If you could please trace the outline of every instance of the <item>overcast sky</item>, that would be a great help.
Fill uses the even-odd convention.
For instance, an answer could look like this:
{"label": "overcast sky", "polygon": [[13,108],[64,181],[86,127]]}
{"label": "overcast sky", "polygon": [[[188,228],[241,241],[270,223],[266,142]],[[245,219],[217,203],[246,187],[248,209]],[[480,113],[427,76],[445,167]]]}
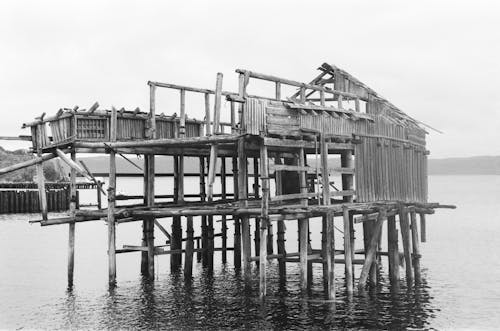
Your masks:
{"label": "overcast sky", "polygon": [[[148,108],[148,80],[170,82],[213,89],[217,72],[224,72],[224,89],[237,91],[237,76],[233,69],[243,68],[307,82],[317,74],[316,68],[323,62],[332,63],[350,72],[410,115],[441,130],[444,134],[429,132],[428,145],[433,158],[480,155],[500,155],[500,6],[497,1],[342,1],[161,1],[1,1],[0,7],[0,135],[30,134],[20,125],[45,112],[52,115],[61,107],[88,107],[96,100],[104,107]],[[191,109],[186,105],[189,116],[203,118],[202,109]],[[1,142],[4,147],[15,148],[28,145]],[[177,110],[159,109],[168,114]]]}

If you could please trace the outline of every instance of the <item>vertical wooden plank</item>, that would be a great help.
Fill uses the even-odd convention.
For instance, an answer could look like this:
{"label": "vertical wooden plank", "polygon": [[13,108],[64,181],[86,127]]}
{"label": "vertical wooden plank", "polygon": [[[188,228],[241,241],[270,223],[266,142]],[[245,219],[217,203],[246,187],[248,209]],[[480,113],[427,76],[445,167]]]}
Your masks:
{"label": "vertical wooden plank", "polygon": [[210,95],[207,93],[206,92],[204,96],[205,104],[205,134],[206,136],[210,136],[211,134],[211,124],[210,105]]}
{"label": "vertical wooden plank", "polygon": [[[75,223],[73,222],[69,224],[68,249],[68,288],[72,288],[73,284],[74,267],[75,241]],[[75,218],[76,208],[76,173],[75,169],[71,166],[70,179],[70,206],[69,210],[70,212],[70,216],[74,222]],[[71,153],[71,159],[76,162],[76,154],[74,150]]]}
{"label": "vertical wooden plank", "polygon": [[353,274],[352,251],[350,235],[351,232],[350,227],[350,221],[349,212],[348,208],[344,206],[343,211],[344,236],[344,245],[345,267],[345,272],[346,290],[348,294],[353,293]]}
{"label": "vertical wooden plank", "polygon": [[[116,283],[116,243],[115,214],[115,205],[116,183],[116,156],[114,150],[110,150],[109,155],[110,160],[108,192],[108,211],[107,215],[108,231],[108,272],[109,286],[114,287]],[[110,141],[116,141],[117,117],[116,109],[113,107],[112,109],[110,125]]]}
{"label": "vertical wooden plank", "polygon": [[260,249],[259,271],[260,287],[260,297],[264,298],[266,294],[266,277],[267,255],[268,251],[267,242],[267,235],[269,219],[268,214],[270,194],[269,172],[268,155],[267,148],[262,141],[260,149],[261,164],[262,196],[261,221],[260,238],[261,236]]}
{"label": "vertical wooden plank", "polygon": [[359,280],[358,287],[359,290],[363,290],[365,288],[372,264],[376,263],[375,262],[378,243],[378,238],[382,230],[383,222],[386,217],[386,209],[380,209],[378,215],[377,220],[373,228],[372,235],[369,241],[366,252],[365,261],[363,265]]}
{"label": "vertical wooden plank", "polygon": [[220,132],[220,120],[221,98],[222,88],[223,74],[221,73],[217,73],[216,84],[215,92],[214,111],[213,131],[215,135],[216,134]]}
{"label": "vertical wooden plank", "polygon": [[[308,252],[309,244],[308,240],[309,232],[309,223],[307,218],[303,218],[298,220],[299,234],[299,248],[300,272],[301,276],[300,281],[302,290],[307,290],[308,282]],[[299,174],[299,184],[301,193],[307,193],[306,173],[302,170]],[[305,153],[302,147],[299,152],[299,166],[305,166]],[[307,199],[302,199],[300,204],[307,205]],[[302,87],[301,91],[301,95],[305,95],[305,93]]]}
{"label": "vertical wooden plank", "polygon": [[[154,275],[154,228],[155,230],[154,221],[154,217],[149,217],[147,221],[147,236],[146,238],[148,250],[147,253],[148,261],[147,259],[148,267],[148,276],[153,279]],[[148,160],[148,166],[147,193],[147,207],[154,207],[155,193],[155,156],[152,154],[147,156]]]}
{"label": "vertical wooden plank", "polygon": [[[225,214],[224,216],[223,214],[221,223],[222,223],[221,227],[222,245],[222,262],[224,265],[227,261],[227,218]],[[221,161],[221,197],[222,201],[227,199],[226,178],[226,158],[222,156]]]}
{"label": "vertical wooden plank", "polygon": [[413,276],[411,254],[411,244],[410,231],[409,227],[407,210],[403,207],[400,207],[399,215],[400,217],[400,225],[402,237],[403,249],[405,261],[405,265],[406,279],[408,285],[411,285],[413,281]]}
{"label": "vertical wooden plank", "polygon": [[[148,204],[148,183],[149,175],[148,175],[150,167],[149,166],[149,159],[148,155],[144,154],[143,178],[143,193],[144,197],[143,202],[146,207]],[[142,241],[141,246],[146,248],[147,244],[149,222],[149,218],[145,217],[142,222]],[[148,251],[141,251],[141,274],[147,276],[148,274]]]}
{"label": "vertical wooden plank", "polygon": [[420,222],[421,238],[421,242],[425,242],[424,243],[427,241],[426,238],[426,217],[424,213],[420,213]]}
{"label": "vertical wooden plank", "polygon": [[[278,254],[282,256],[278,260],[278,264],[280,279],[283,280],[286,278],[286,264],[285,259],[286,255],[285,238],[285,226],[284,221],[280,220],[277,226],[277,246]],[[275,171],[276,189],[276,195],[283,195],[283,182],[282,171]],[[274,163],[277,164],[281,164],[281,158],[277,157]]]}
{"label": "vertical wooden plank", "polygon": [[192,275],[193,261],[193,253],[194,247],[193,232],[194,234],[193,225],[193,217],[188,215],[187,220],[187,227],[186,232],[187,236],[186,247],[184,271],[185,278],[187,279],[191,279]]}
{"label": "vertical wooden plank", "polygon": [[[48,212],[47,200],[45,184],[45,179],[43,169],[43,163],[37,163],[36,166],[37,181],[39,196],[39,202],[43,220],[47,220]],[[42,126],[46,124],[41,124],[36,126],[36,138],[37,156],[40,157],[42,156],[42,152],[43,140],[44,140]]]}
{"label": "vertical wooden plank", "polygon": [[418,235],[418,229],[416,213],[413,209],[410,213],[411,219],[411,223],[412,245],[412,249],[413,253],[412,257],[414,272],[415,280],[416,284],[420,284],[421,280],[420,259],[420,245]]}
{"label": "vertical wooden plank", "polygon": [[[233,216],[234,220],[234,228],[233,249],[234,247],[233,256],[233,263],[236,269],[241,269],[241,231],[240,218],[236,216]],[[233,195],[234,201],[239,201],[239,189],[238,185],[239,181],[238,158],[233,156],[232,161],[233,183]]]}
{"label": "vertical wooden plank", "polygon": [[[238,196],[240,207],[247,207],[248,202],[247,199],[248,195],[247,182],[248,173],[247,166],[247,158],[244,144],[245,144],[244,138],[240,138],[238,142],[238,187],[239,191]],[[250,277],[251,269],[250,259],[251,255],[251,249],[250,226],[248,216],[242,216],[241,219],[242,252],[244,275],[248,278]]]}
{"label": "vertical wooden plank", "polygon": [[180,92],[180,118],[179,133],[179,137],[184,137],[186,133],[186,124],[185,101],[185,90],[181,89]]}
{"label": "vertical wooden plank", "polygon": [[281,100],[281,83],[279,82],[275,82],[275,99],[279,101]]}
{"label": "vertical wooden plank", "polygon": [[395,216],[389,216],[387,224],[388,248],[389,275],[391,284],[395,284],[399,283],[400,278],[399,273],[399,260],[398,237],[398,232],[397,232]]}

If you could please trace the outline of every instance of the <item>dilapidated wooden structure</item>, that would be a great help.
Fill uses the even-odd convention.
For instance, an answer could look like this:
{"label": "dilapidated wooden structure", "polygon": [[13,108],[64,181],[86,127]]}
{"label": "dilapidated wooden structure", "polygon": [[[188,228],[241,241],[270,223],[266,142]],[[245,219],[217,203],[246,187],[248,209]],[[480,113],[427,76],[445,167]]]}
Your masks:
{"label": "dilapidated wooden structure", "polygon": [[[72,195],[76,192],[75,179],[77,172],[91,180],[96,180],[87,168],[75,162],[77,153],[109,153],[108,208],[93,210],[77,210],[73,199],[68,217],[49,219],[44,208],[41,225],[69,224],[68,283],[73,283],[75,225],[81,222],[106,219],[108,230],[109,282],[112,287],[116,280],[116,253],[141,252],[141,272],[153,277],[155,255],[169,254],[172,271],[182,267],[187,280],[192,277],[193,256],[195,252],[206,268],[213,268],[214,252],[221,251],[223,264],[227,262],[227,252],[232,250],[236,269],[242,268],[244,275],[249,277],[255,260],[260,271],[260,296],[266,296],[266,271],[269,259],[277,259],[280,275],[286,278],[286,263],[300,263],[301,287],[307,290],[312,263],[322,263],[325,292],[329,299],[334,299],[334,264],[344,264],[346,289],[351,294],[355,283],[355,264],[362,265],[357,281],[359,289],[376,282],[382,255],[388,257],[391,283],[398,284],[400,276],[400,258],[404,258],[407,283],[420,280],[420,241],[425,241],[425,215],[434,213],[435,208],[450,206],[427,202],[427,171],[426,126],[403,112],[346,71],[325,63],[319,67],[319,73],[309,84],[245,70],[237,70],[239,85],[236,91],[223,90],[223,75],[218,73],[214,90],[149,81],[150,108],[148,113],[137,110],[100,109],[97,103],[88,110],[76,108],[61,109],[55,116],[43,116],[23,126],[30,129],[36,158],[28,164],[39,164],[57,156],[71,167]],[[142,205],[116,206],[116,158],[128,154],[144,154],[144,194]],[[155,193],[155,155],[171,155],[174,165],[174,194],[168,201],[158,202]],[[115,242],[117,223],[142,221],[142,245],[117,248]],[[185,159],[194,157],[199,158],[199,195],[194,199],[185,197],[184,170]],[[298,222],[299,239],[296,252],[287,252],[285,222]],[[156,98],[165,89],[178,91],[177,105],[170,109],[158,108]],[[186,110],[201,111],[189,107],[189,96],[202,96],[204,120],[187,119]],[[321,243],[311,242],[309,222],[322,222]],[[355,230],[358,225],[363,228],[364,248],[354,249]],[[167,245],[155,246],[154,237],[156,227],[167,237]],[[387,223],[388,251],[381,252],[381,229]],[[251,94],[251,87],[258,82],[267,84],[269,91]],[[335,225],[342,221],[343,243],[335,243]],[[194,238],[193,217],[201,217],[201,236]],[[228,247],[227,229],[231,222],[234,226],[233,247]],[[257,230],[253,235],[255,252],[252,253],[251,222],[255,222]],[[159,222],[163,219],[171,220],[171,232]],[[341,185],[332,184],[332,175],[341,177]],[[221,111],[224,98],[229,106],[228,112]],[[220,178],[220,192],[214,192],[214,185]],[[215,247],[215,240],[221,236],[222,247]],[[43,174],[39,182],[40,191],[44,192]],[[253,169],[253,183],[249,182],[249,169]],[[229,186],[226,179],[232,176],[234,180]],[[41,206],[47,205],[41,193]],[[335,156],[341,161],[332,166]],[[214,232],[220,223],[220,233]]]}

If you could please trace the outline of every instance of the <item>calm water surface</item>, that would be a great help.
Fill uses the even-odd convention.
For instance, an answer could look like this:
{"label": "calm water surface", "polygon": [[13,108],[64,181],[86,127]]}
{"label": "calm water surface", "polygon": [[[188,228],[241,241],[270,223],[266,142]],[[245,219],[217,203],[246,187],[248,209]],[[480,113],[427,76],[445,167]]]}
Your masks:
{"label": "calm water surface", "polygon": [[[230,263],[222,265],[216,252],[213,275],[207,274],[200,264],[195,264],[193,281],[186,284],[182,274],[170,274],[168,256],[156,257],[156,277],[152,282],[140,278],[140,258],[138,253],[122,254],[117,257],[118,287],[110,293],[107,286],[107,236],[105,223],[100,221],[77,225],[76,245],[75,286],[71,292],[66,289],[67,226],[42,227],[28,224],[28,220],[37,219],[39,215],[0,216],[0,328],[14,329],[29,328],[56,329],[151,328],[183,329],[238,328],[261,329],[348,328],[361,329],[444,328],[494,329],[500,327],[500,259],[495,255],[500,247],[500,226],[498,215],[500,204],[500,176],[431,176],[430,181],[430,200],[456,204],[457,210],[440,210],[428,218],[428,242],[421,245],[422,252],[423,284],[416,288],[406,288],[402,269],[400,290],[389,287],[385,265],[380,284],[375,290],[356,294],[350,298],[344,295],[343,265],[336,265],[337,299],[335,303],[325,302],[322,290],[321,265],[315,265],[312,289],[308,294],[300,294],[298,265],[289,263],[286,283],[279,281],[275,262],[268,267],[268,299],[262,304],[258,298],[258,277],[256,268],[251,283],[246,283]],[[140,224],[120,224],[117,231],[117,247],[126,244],[140,244]],[[131,194],[140,193],[142,180],[122,179],[118,188]],[[291,221],[287,225],[287,250],[296,251],[296,223]],[[320,224],[311,220],[313,246],[318,246]],[[156,188],[159,194],[169,193],[172,185],[160,181]],[[93,199],[90,191],[82,194],[83,199]],[[156,244],[166,240],[157,232]],[[170,226],[170,220],[163,220],[165,225]],[[337,233],[339,244],[342,233]],[[230,252],[227,261],[233,261]],[[197,187],[193,181],[193,194]]]}

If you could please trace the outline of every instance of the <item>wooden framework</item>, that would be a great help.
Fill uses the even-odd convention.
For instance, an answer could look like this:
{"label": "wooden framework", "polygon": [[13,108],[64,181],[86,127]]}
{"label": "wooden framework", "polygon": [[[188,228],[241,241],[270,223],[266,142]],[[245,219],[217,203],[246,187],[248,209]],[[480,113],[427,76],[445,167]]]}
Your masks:
{"label": "wooden framework", "polygon": [[[399,283],[399,254],[396,215],[400,223],[407,282],[420,281],[420,258],[417,213],[425,223],[425,215],[434,213],[434,208],[451,207],[427,202],[427,153],[423,125],[407,115],[358,80],[339,68],[323,63],[318,76],[310,84],[238,69],[239,83],[237,92],[223,91],[223,75],[218,73],[214,90],[148,81],[150,92],[150,113],[122,109],[100,110],[97,103],[87,110],[61,109],[55,116],[39,118],[22,126],[31,128],[33,148],[38,157],[29,164],[39,164],[57,155],[72,168],[72,197],[77,172],[93,181],[95,176],[75,162],[75,153],[108,153],[110,158],[108,204],[106,209],[80,210],[72,203],[69,217],[47,219],[44,211],[41,226],[69,224],[68,284],[72,285],[74,258],[74,230],[76,223],[106,218],[108,227],[109,282],[112,287],[116,282],[116,253],[141,252],[141,272],[150,278],[155,274],[154,255],[170,254],[171,270],[182,268],[187,281],[192,278],[194,255],[209,270],[213,270],[214,252],[221,251],[222,262],[226,264],[228,251],[232,251],[236,268],[242,268],[246,279],[251,277],[252,261],[256,261],[260,277],[260,297],[265,298],[267,260],[278,259],[281,278],[286,279],[286,263],[299,262],[301,273],[301,288],[306,291],[310,284],[312,263],[322,263],[326,298],[335,298],[334,264],[345,264],[346,288],[349,295],[354,291],[356,264],[363,265],[357,286],[362,290],[367,283],[376,283],[380,256],[388,256],[391,283]],[[123,154],[144,154],[144,203],[126,207],[116,205],[116,157],[127,157]],[[155,155],[171,155],[174,163],[174,193],[167,202],[158,202],[155,193]],[[184,193],[184,165],[186,157],[198,157],[200,161],[200,192],[195,202]],[[116,249],[116,224],[141,221],[143,230],[141,246],[128,245]],[[179,115],[157,115],[156,95],[164,88],[179,91]],[[189,94],[203,94],[205,121],[188,119],[186,113]],[[285,222],[298,220],[299,240],[297,252],[287,252],[285,245]],[[257,80],[272,82],[275,86],[273,98],[247,94],[248,86]],[[312,248],[309,223],[322,219],[322,240],[320,250]],[[334,222],[341,218],[343,222],[344,243],[342,249],[335,249]],[[363,222],[365,249],[355,250],[355,226]],[[389,252],[380,252],[380,234],[387,219]],[[233,248],[227,246],[227,224],[232,221],[235,227]],[[154,240],[155,227],[167,238],[167,245],[156,246]],[[201,237],[194,237],[193,217],[201,217]],[[255,219],[255,253],[252,257],[250,220]],[[230,114],[221,114],[222,96],[230,103]],[[298,91],[284,99],[282,89],[287,85]],[[254,182],[250,186],[248,164],[253,159]],[[166,218],[173,220],[170,233],[159,221]],[[331,156],[340,157],[340,166],[331,166]],[[341,176],[341,188],[331,181],[334,176]],[[216,179],[221,178],[220,193],[214,190]],[[38,179],[41,193],[45,184],[42,174]],[[274,229],[276,228],[277,252],[273,251]],[[0,170],[0,174],[20,168],[22,165]],[[233,188],[227,186],[227,177],[233,175]],[[218,236],[222,239],[221,247],[214,247]],[[213,228],[220,222],[220,234]],[[356,259],[356,254],[364,254],[364,259]],[[277,190],[270,191],[273,180]],[[223,116],[229,118],[228,122],[221,121]],[[46,205],[41,194],[41,206]]]}

